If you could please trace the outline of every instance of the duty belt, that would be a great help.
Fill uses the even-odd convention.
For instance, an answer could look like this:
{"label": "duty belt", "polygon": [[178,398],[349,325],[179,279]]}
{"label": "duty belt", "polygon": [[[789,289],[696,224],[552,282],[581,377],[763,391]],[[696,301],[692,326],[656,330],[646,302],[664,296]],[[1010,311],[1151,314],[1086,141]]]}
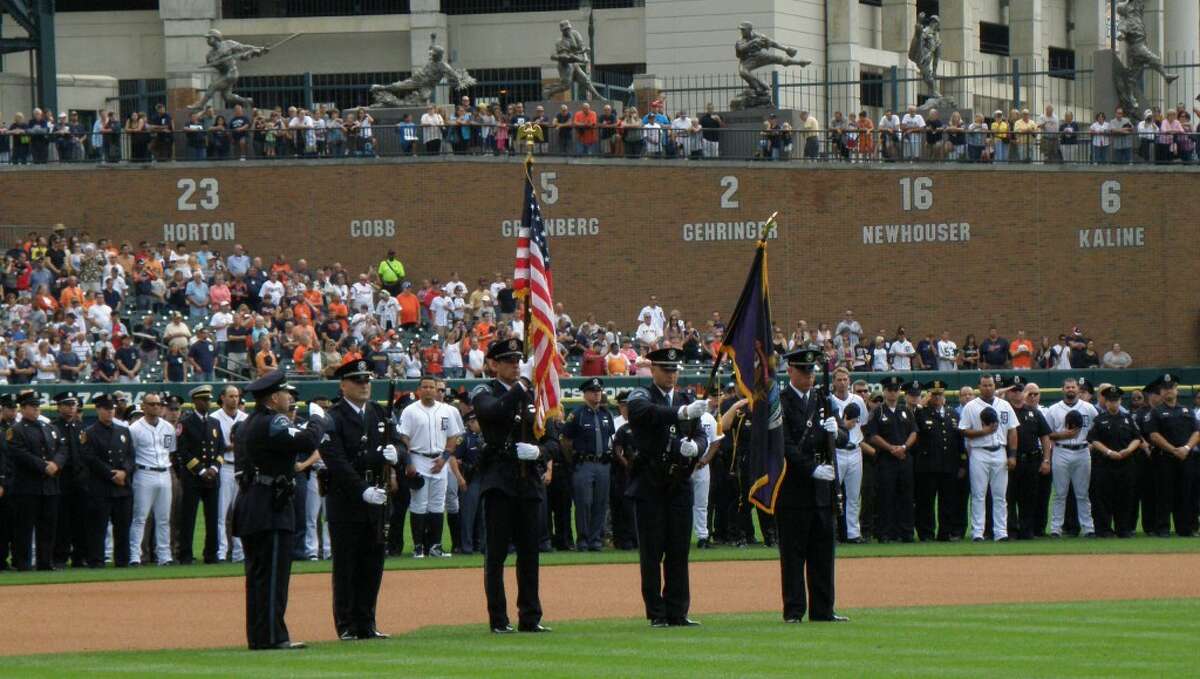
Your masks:
{"label": "duty belt", "polygon": [[135,466],[138,470],[158,472],[165,472],[169,471],[169,467],[153,467],[140,464],[136,464]]}
{"label": "duty belt", "polygon": [[1082,450],[1088,447],[1087,444],[1067,444],[1059,443],[1058,446],[1065,449],[1070,450]]}
{"label": "duty belt", "polygon": [[266,486],[272,486],[277,480],[288,481],[293,481],[291,477],[284,475],[274,475],[276,476],[261,474],[256,474],[255,476],[254,483]]}
{"label": "duty belt", "polygon": [[586,454],[581,454],[576,456],[576,460],[579,462],[599,462],[605,455],[599,455],[591,453]]}
{"label": "duty belt", "polygon": [[434,459],[441,457],[442,453],[437,452],[431,453],[412,451],[415,454],[424,457]]}
{"label": "duty belt", "polygon": [[838,450],[849,451],[854,451],[858,450],[859,446],[857,445],[850,445],[848,446],[842,446],[838,447]]}
{"label": "duty belt", "polygon": [[1001,450],[1002,446],[997,445],[993,446],[982,446],[978,447],[978,449],[990,452],[995,452]]}

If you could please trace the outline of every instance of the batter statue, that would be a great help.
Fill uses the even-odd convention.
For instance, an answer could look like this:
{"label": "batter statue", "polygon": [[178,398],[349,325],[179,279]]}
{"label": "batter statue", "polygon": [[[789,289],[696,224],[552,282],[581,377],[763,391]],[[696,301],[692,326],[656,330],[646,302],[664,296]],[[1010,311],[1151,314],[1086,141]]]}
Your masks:
{"label": "batter statue", "polygon": [[555,51],[551,58],[558,66],[560,82],[546,88],[543,93],[543,99],[549,99],[562,92],[570,91],[573,84],[577,82],[585,90],[588,101],[603,98],[593,85],[587,69],[590,60],[588,48],[584,46],[580,33],[574,29],[568,20],[561,20],[560,24],[561,38],[555,43]]}
{"label": "batter statue", "polygon": [[232,40],[224,40],[221,33],[213,28],[206,35],[206,40],[210,48],[205,60],[205,67],[215,69],[218,75],[209,86],[201,100],[188,108],[193,111],[202,110],[219,92],[226,107],[231,107],[240,104],[249,109],[253,106],[252,99],[236,95],[231,89],[236,85],[239,75],[237,61],[246,61],[270,52],[271,47],[261,47],[243,44]]}
{"label": "batter statue", "polygon": [[910,43],[908,54],[909,59],[916,63],[922,79],[929,89],[931,97],[940,99],[941,95],[936,82],[936,76],[941,50],[942,42],[940,36],[940,20],[936,15],[930,16],[926,22],[926,16],[923,12],[918,14],[918,21],[914,28],[914,33]]}
{"label": "batter statue", "polygon": [[423,105],[431,102],[433,91],[444,79],[457,91],[472,87],[477,81],[468,71],[457,69],[445,62],[445,49],[436,43],[436,34],[433,34],[428,52],[429,61],[407,79],[384,85],[371,85],[372,108]]}
{"label": "batter statue", "polygon": [[1169,86],[1180,76],[1167,73],[1159,56],[1152,51],[1147,44],[1147,33],[1143,16],[1145,8],[1145,0],[1122,0],[1117,6],[1117,21],[1118,39],[1126,43],[1126,65],[1115,74],[1118,96],[1122,106],[1127,111],[1135,111],[1140,109],[1139,101],[1144,95],[1141,86],[1141,79],[1144,71],[1148,68],[1160,74]]}
{"label": "batter statue", "polygon": [[[808,60],[794,59],[797,49],[786,47],[761,34],[754,33],[752,23],[743,21],[739,25],[741,37],[735,45],[735,53],[739,61],[739,75],[749,86],[738,96],[731,100],[731,107],[736,110],[750,108],[773,107],[774,103],[767,85],[753,74],[754,70],[771,65],[792,66],[790,65],[806,66],[810,64]],[[770,50],[782,50],[786,55],[775,54]]]}

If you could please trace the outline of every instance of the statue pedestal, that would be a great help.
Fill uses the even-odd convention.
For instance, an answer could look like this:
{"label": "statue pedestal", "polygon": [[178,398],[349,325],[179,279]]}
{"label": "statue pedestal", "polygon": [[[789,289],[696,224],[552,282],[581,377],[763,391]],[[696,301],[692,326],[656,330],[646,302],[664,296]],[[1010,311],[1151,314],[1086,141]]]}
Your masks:
{"label": "statue pedestal", "polygon": [[[1126,106],[1129,102],[1122,102],[1118,82],[1123,77],[1124,66],[1119,57],[1118,53],[1110,49],[1102,49],[1095,51],[1093,57],[1093,70],[1092,81],[1093,97],[1092,108],[1093,112],[1104,112],[1107,117],[1112,117],[1117,106]],[[1126,116],[1136,121],[1141,119],[1141,111],[1126,110]]]}
{"label": "statue pedestal", "polygon": [[[540,100],[524,102],[525,112],[532,118],[538,105],[544,107],[547,118],[553,121],[554,116],[558,113],[561,106],[566,105],[572,115],[582,108],[583,101],[562,101],[561,100]],[[611,106],[619,119],[623,111],[623,103],[616,101],[594,100],[588,102],[598,115],[602,112],[603,107],[607,104]]]}
{"label": "statue pedestal", "polygon": [[765,122],[771,113],[775,114],[781,125],[786,122],[793,128],[793,155],[799,158],[802,150],[799,146],[795,131],[800,125],[799,110],[764,108],[748,109],[716,113],[724,123],[722,130],[719,151],[719,158],[738,159],[754,158],[759,150],[760,133],[765,129]]}
{"label": "statue pedestal", "polygon": [[[412,153],[419,149],[422,138],[420,127],[421,116],[427,111],[427,106],[411,106],[407,107],[372,108],[366,106],[366,110],[373,120],[374,153],[381,156],[393,156],[402,155],[400,130],[396,127],[401,124],[405,115],[411,115],[411,121],[416,126],[417,148],[409,151]],[[356,114],[358,108],[342,109],[343,122],[348,125],[347,114]],[[447,106],[438,104],[439,109]],[[347,131],[347,137],[351,132]]]}

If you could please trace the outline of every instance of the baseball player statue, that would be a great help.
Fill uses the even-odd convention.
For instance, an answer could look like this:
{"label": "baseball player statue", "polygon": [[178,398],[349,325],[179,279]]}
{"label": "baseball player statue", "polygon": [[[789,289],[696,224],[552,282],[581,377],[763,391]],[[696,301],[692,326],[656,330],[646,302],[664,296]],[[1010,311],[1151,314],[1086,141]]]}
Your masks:
{"label": "baseball player statue", "polygon": [[244,61],[266,54],[274,47],[295,36],[291,36],[273,46],[261,47],[243,44],[232,40],[225,40],[219,30],[213,29],[206,34],[206,41],[210,47],[203,67],[216,70],[217,74],[199,101],[189,107],[192,112],[202,110],[219,93],[225,106],[230,107],[240,103],[248,109],[253,107],[252,99],[235,94],[232,89],[236,84],[239,77],[237,62]]}
{"label": "baseball player statue", "polygon": [[1139,101],[1144,95],[1141,84],[1144,71],[1148,68],[1160,74],[1169,86],[1178,78],[1178,74],[1170,74],[1166,72],[1161,59],[1147,44],[1147,30],[1144,18],[1145,0],[1122,0],[1116,6],[1118,39],[1126,43],[1126,63],[1123,68],[1117,70],[1114,77],[1120,104],[1128,111],[1135,111],[1141,108]]}
{"label": "baseball player statue", "polygon": [[586,67],[590,61],[588,48],[584,46],[580,33],[574,29],[568,20],[562,20],[559,25],[562,36],[555,44],[555,50],[551,58],[557,64],[560,82],[546,88],[543,93],[544,99],[549,99],[558,93],[570,91],[573,84],[577,82],[584,90],[588,100],[603,99],[602,95],[595,88]]}
{"label": "baseball player statue", "polygon": [[412,74],[409,78],[385,85],[375,84],[370,87],[372,102],[371,106],[375,108],[423,105],[431,103],[434,89],[445,79],[454,90],[460,91],[476,85],[476,80],[466,69],[459,69],[447,63],[445,59],[445,48],[436,43],[436,33],[430,37],[430,45],[428,49],[428,61]]}
{"label": "baseball player statue", "polygon": [[[739,62],[738,71],[740,76],[748,85],[747,89],[731,100],[730,105],[732,109],[767,108],[774,106],[774,102],[767,85],[753,74],[754,70],[770,65],[790,66],[795,65],[803,67],[809,65],[811,61],[794,58],[797,53],[796,48],[786,47],[761,34],[754,32],[752,22],[744,21],[738,25],[741,37],[735,45],[735,53]],[[782,50],[786,55],[775,54],[770,50]]]}

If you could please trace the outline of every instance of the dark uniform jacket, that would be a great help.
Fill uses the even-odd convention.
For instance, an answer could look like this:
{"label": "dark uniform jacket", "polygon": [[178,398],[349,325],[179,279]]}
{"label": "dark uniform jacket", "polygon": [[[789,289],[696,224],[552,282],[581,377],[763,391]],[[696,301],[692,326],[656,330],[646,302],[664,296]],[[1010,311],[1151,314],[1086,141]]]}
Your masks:
{"label": "dark uniform jacket", "polygon": [[[833,482],[814,479],[812,475],[818,464],[818,455],[828,446],[827,433],[821,425],[821,398],[819,389],[811,389],[806,403],[802,403],[800,396],[792,386],[786,383],[781,389],[780,398],[783,420],[783,437],[786,468],[784,479],[778,492],[777,509],[783,510],[796,509],[825,508],[831,507],[834,493]],[[834,442],[834,446],[844,445],[849,436],[839,423],[839,429]],[[833,453],[829,451],[831,461]]]}
{"label": "dark uniform jacket", "polygon": [[237,498],[234,510],[234,535],[241,537],[267,531],[294,532],[294,511],[289,495],[286,502],[280,502],[277,495],[279,487],[293,483],[294,467],[297,451],[315,451],[322,436],[322,426],[314,417],[303,430],[295,426],[286,416],[264,409],[256,409],[246,420],[235,426],[235,461],[241,476],[242,489]]}
{"label": "dark uniform jacket", "polygon": [[1043,453],[1041,443],[1041,438],[1050,434],[1052,430],[1039,409],[1028,406],[1023,406],[1019,408],[1014,408],[1018,422],[1017,437],[1017,456],[1019,461],[1035,461],[1040,464]]}
{"label": "dark uniform jacket", "polygon": [[509,389],[500,381],[494,379],[474,388],[471,393],[471,401],[485,444],[480,459],[478,472],[481,476],[481,494],[496,488],[509,496],[530,499],[545,498],[545,491],[541,470],[545,460],[558,458],[561,449],[553,433],[556,426],[547,426],[547,431],[536,443],[542,451],[540,457],[534,461],[518,460],[515,443],[520,442],[532,443],[533,393],[515,384]]}
{"label": "dark uniform jacket", "polygon": [[[83,463],[88,469],[87,482],[88,494],[94,497],[126,497],[131,495],[131,490],[134,467],[134,453],[131,434],[127,428],[117,424],[106,425],[97,421],[81,435],[82,446],[81,455]],[[124,486],[119,486],[111,480],[113,471],[124,471],[126,475]]]}
{"label": "dark uniform jacket", "polygon": [[958,429],[958,417],[954,410],[947,405],[939,409],[927,406],[918,408],[915,412],[915,418],[918,436],[915,448],[915,473],[955,473],[966,466],[966,455],[961,433]]}
{"label": "dark uniform jacket", "polygon": [[[689,477],[697,462],[707,450],[708,442],[698,420],[679,421],[678,414],[680,407],[691,403],[694,399],[685,392],[674,392],[669,405],[666,396],[655,384],[634,389],[627,401],[627,406],[634,445],[638,451],[636,462],[631,469],[631,479],[625,495],[635,498],[652,498],[670,490],[681,491],[680,495],[691,496],[691,484],[682,482]],[[679,454],[683,439],[691,439],[698,447],[698,455],[689,459]]]}
{"label": "dark uniform jacket", "polygon": [[330,522],[375,522],[383,520],[384,505],[370,505],[363,500],[362,494],[369,487],[386,487],[388,475],[382,448],[390,444],[396,447],[399,459],[397,466],[401,474],[407,464],[405,447],[399,436],[397,427],[383,407],[372,401],[366,401],[361,416],[348,401],[341,400],[327,412],[327,430],[319,446],[321,457],[329,471],[330,486],[326,498]]}
{"label": "dark uniform jacket", "polygon": [[[1157,432],[1165,438],[1168,443],[1177,446],[1185,445],[1197,426],[1191,408],[1177,403],[1173,408],[1164,403],[1153,409],[1146,423],[1145,432],[1148,438],[1150,434]],[[1166,454],[1159,450],[1159,454]]]}
{"label": "dark uniform jacket", "polygon": [[61,470],[66,462],[67,450],[60,434],[54,426],[41,420],[30,421],[20,417],[6,435],[11,476],[11,486],[6,492],[19,495],[56,495],[60,493],[59,478],[45,475],[46,462],[54,462]]}
{"label": "dark uniform jacket", "polygon": [[615,453],[619,450],[627,463],[632,463],[638,455],[636,444],[633,438],[632,429],[631,425],[627,421],[615,432],[613,441],[614,461],[615,463]]}
{"label": "dark uniform jacket", "polygon": [[61,417],[54,420],[53,425],[57,430],[63,443],[66,462],[59,474],[60,491],[64,493],[73,492],[83,492],[88,474],[81,456],[81,436],[84,430],[82,421],[75,419],[66,422]]}
{"label": "dark uniform jacket", "polygon": [[[562,429],[563,437],[570,440],[572,445],[574,463],[587,462],[607,463],[611,455],[611,442],[615,432],[613,418],[609,410],[603,406],[593,409],[586,404],[578,407],[569,414]],[[597,449],[597,433],[599,437],[599,449]]]}
{"label": "dark uniform jacket", "polygon": [[[1088,442],[1099,442],[1109,449],[1118,452],[1130,445],[1134,440],[1140,438],[1140,432],[1133,415],[1123,413],[1111,414],[1104,410],[1095,419],[1087,437]],[[1132,455],[1118,461],[1093,450],[1093,463],[1120,465],[1134,460]]]}
{"label": "dark uniform jacket", "polygon": [[9,491],[10,485],[11,471],[9,462],[8,445],[6,433],[9,428],[8,424],[0,424],[0,431],[3,431],[5,435],[0,437],[0,488],[4,489],[6,493]]}
{"label": "dark uniform jacket", "polygon": [[473,432],[468,429],[465,433],[462,441],[455,449],[455,455],[458,459],[459,469],[467,481],[471,482],[476,476],[484,445],[481,434]]}
{"label": "dark uniform jacket", "polygon": [[188,474],[197,482],[212,486],[218,482],[216,477],[206,483],[199,479],[198,474],[209,467],[219,469],[224,462],[221,452],[224,448],[224,442],[219,423],[211,416],[192,411],[183,416],[180,422],[180,432],[177,440],[176,455],[182,470],[180,475]]}
{"label": "dark uniform jacket", "polygon": [[[916,418],[903,401],[898,401],[895,409],[890,409],[885,402],[877,407],[864,427],[864,436],[869,443],[873,436],[878,435],[885,441],[893,445],[903,445],[911,433],[916,430]],[[876,459],[898,462],[904,462],[885,450],[881,450]]]}

